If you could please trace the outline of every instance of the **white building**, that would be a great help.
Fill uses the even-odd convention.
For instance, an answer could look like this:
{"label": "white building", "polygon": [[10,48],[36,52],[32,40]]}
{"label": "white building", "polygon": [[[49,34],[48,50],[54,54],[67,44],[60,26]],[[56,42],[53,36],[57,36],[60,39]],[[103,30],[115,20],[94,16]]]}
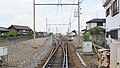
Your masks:
{"label": "white building", "polygon": [[87,30],[88,30],[94,27],[98,26],[105,27],[106,25],[106,19],[102,19],[96,18],[97,19],[93,19],[91,20],[86,22],[87,26]]}
{"label": "white building", "polygon": [[119,39],[120,37],[120,12],[119,14],[120,10],[119,12],[120,6],[120,1],[118,0],[104,0],[103,5],[106,11],[106,26],[107,36],[110,35],[111,35],[111,38]]}

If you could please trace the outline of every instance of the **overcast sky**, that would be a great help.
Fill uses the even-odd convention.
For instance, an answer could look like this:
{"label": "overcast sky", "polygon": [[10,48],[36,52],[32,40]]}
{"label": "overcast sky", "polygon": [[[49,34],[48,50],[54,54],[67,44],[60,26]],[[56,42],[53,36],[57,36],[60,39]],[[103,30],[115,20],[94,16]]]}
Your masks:
{"label": "overcast sky", "polygon": [[[32,22],[33,18],[32,13],[33,12],[32,8],[33,10],[32,3],[33,3],[32,0],[0,0],[0,27],[9,27],[11,25],[23,25],[28,26],[32,28],[33,28],[33,20]],[[72,29],[70,30],[77,30],[77,19],[78,18],[74,17],[74,12],[76,8],[77,10],[77,6],[36,6],[36,31],[46,31],[46,18],[48,18],[48,24],[68,24],[70,20],[71,17]],[[94,18],[105,18],[104,9],[102,6],[102,0],[83,0],[83,2],[81,6],[82,10],[81,11],[82,15],[81,13],[81,28],[84,29],[86,25],[86,21],[88,21]],[[68,27],[69,26],[48,26],[48,28],[50,31],[54,31],[55,32],[57,27],[58,32],[66,32]],[[61,0],[59,0],[36,0],[36,3],[59,3],[57,2]],[[63,3],[77,3],[77,0],[62,0],[60,1]]]}

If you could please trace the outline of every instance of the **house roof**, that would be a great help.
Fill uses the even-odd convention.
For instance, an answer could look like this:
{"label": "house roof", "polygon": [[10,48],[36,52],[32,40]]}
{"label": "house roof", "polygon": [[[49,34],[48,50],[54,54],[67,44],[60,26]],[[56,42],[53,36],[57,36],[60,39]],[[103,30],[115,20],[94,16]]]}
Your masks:
{"label": "house roof", "polygon": [[4,27],[0,27],[0,32],[6,32],[10,31],[10,30]]}
{"label": "house roof", "polygon": [[99,23],[97,22],[102,23],[106,23],[106,19],[102,19],[96,18],[97,19],[93,19],[87,22],[86,21],[86,25],[88,23]]}
{"label": "house roof", "polygon": [[12,25],[8,28],[11,29],[9,28],[13,27],[18,30],[33,30],[27,26],[23,26],[17,25]]}

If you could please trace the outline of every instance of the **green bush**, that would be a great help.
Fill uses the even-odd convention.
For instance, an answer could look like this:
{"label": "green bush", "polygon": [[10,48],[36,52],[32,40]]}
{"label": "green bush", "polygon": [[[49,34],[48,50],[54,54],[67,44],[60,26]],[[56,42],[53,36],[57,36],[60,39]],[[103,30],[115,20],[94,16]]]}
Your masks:
{"label": "green bush", "polygon": [[90,38],[90,34],[88,33],[84,33],[83,36],[84,41],[90,41],[89,36]]}
{"label": "green bush", "polygon": [[33,34],[31,33],[27,33],[27,36],[33,36]]}
{"label": "green bush", "polygon": [[4,32],[2,36],[1,34],[1,38],[4,38],[15,37],[21,36],[21,33],[17,32],[6,32],[5,34]]}
{"label": "green bush", "polygon": [[91,36],[92,35],[103,35],[104,34],[102,30],[101,31],[100,27],[95,27],[89,30]]}

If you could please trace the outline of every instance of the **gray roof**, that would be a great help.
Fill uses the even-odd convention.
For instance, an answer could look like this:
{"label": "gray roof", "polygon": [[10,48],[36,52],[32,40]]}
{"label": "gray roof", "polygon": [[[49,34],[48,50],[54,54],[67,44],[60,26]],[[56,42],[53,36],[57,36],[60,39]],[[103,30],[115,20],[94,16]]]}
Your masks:
{"label": "gray roof", "polygon": [[23,26],[17,25],[11,25],[9,28],[13,27],[14,28],[18,30],[33,30],[27,26]]}
{"label": "gray roof", "polygon": [[87,22],[86,21],[86,25],[88,23],[106,23],[106,19],[102,19],[96,18],[97,19],[93,19]]}
{"label": "gray roof", "polygon": [[10,31],[10,30],[4,27],[0,27],[0,32],[6,32]]}

